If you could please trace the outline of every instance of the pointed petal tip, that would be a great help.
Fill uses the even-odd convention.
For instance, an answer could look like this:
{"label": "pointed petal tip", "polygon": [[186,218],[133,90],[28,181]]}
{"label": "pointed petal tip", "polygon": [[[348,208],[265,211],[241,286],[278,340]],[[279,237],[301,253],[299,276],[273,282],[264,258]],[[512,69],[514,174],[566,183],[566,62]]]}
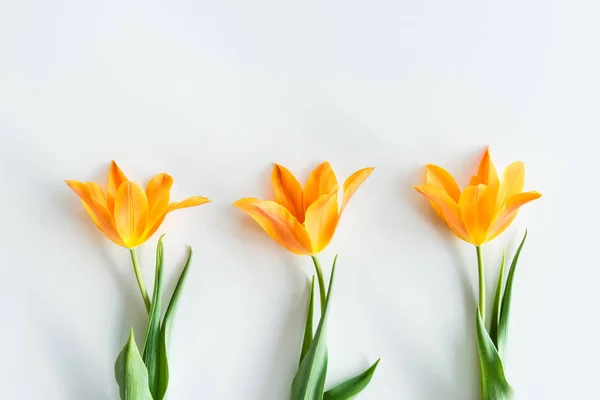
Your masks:
{"label": "pointed petal tip", "polygon": [[257,199],[253,198],[242,198],[232,203],[233,206],[240,209],[243,209],[257,201]]}
{"label": "pointed petal tip", "polygon": [[425,194],[426,189],[427,185],[413,185],[413,188],[418,192],[421,194]]}
{"label": "pointed petal tip", "polygon": [[372,174],[375,168],[374,166],[369,166],[371,167],[366,167],[361,170],[364,171],[368,173],[367,177],[368,176],[370,176],[371,172]]}

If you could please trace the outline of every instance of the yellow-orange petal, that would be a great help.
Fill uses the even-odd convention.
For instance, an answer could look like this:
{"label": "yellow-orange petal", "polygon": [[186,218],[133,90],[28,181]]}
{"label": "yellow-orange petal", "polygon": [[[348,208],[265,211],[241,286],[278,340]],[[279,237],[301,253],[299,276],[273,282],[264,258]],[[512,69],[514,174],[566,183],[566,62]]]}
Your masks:
{"label": "yellow-orange petal", "polygon": [[441,167],[432,164],[428,164],[425,169],[426,177],[426,183],[431,185],[438,186],[444,189],[449,196],[457,202],[459,200],[461,192],[459,187],[452,175],[448,171]]}
{"label": "yellow-orange petal", "polygon": [[470,239],[462,221],[460,215],[458,205],[454,199],[448,195],[448,194],[442,187],[431,185],[419,185],[414,187],[417,191],[439,206],[441,211],[443,214],[443,219],[457,237],[470,243]]}
{"label": "yellow-orange petal", "polygon": [[512,163],[505,168],[500,186],[496,205],[498,209],[502,208],[509,197],[522,192],[524,187],[525,171],[525,167],[523,163],[519,161]]}
{"label": "yellow-orange petal", "polygon": [[170,192],[173,182],[173,178],[169,175],[165,173],[161,173],[152,178],[148,183],[145,191],[148,202],[148,218],[146,231],[153,229],[156,223],[163,220],[169,208]]}
{"label": "yellow-orange petal", "polygon": [[[87,184],[73,180],[65,181],[73,191],[79,196],[86,211],[96,226],[102,231],[105,236],[119,246],[124,246],[124,244],[116,230],[114,222],[110,213],[102,203],[102,196],[97,191],[100,187],[94,187],[95,183],[89,183]],[[93,187],[94,193],[93,197],[90,193],[89,187]]]}
{"label": "yellow-orange petal", "polygon": [[78,181],[72,180],[67,180],[66,182],[69,187],[76,193],[81,200],[83,206],[86,211],[96,226],[102,231],[98,219],[92,209],[93,205],[90,198],[89,191],[86,184]]}
{"label": "yellow-orange petal", "polygon": [[474,186],[468,186],[463,192],[459,200],[459,207],[461,218],[470,238],[470,242],[476,245],[480,245],[486,241],[486,237],[495,213],[495,202],[496,198],[493,189],[481,184]]}
{"label": "yellow-orange petal", "polygon": [[163,214],[159,219],[155,221],[152,225],[148,224],[141,240],[140,239],[140,243],[144,243],[145,242],[152,237],[152,236],[158,229],[162,224],[163,223],[166,216],[166,214]]}
{"label": "yellow-orange petal", "polygon": [[286,168],[275,163],[273,170],[272,177],[272,184],[276,202],[280,204],[289,210],[291,214],[297,218],[300,223],[304,222],[304,214],[305,210],[303,204],[303,189],[301,185],[292,173]]}
{"label": "yellow-orange petal", "polygon": [[343,185],[343,195],[341,207],[339,214],[341,215],[344,210],[346,206],[357,190],[362,184],[370,175],[373,171],[375,167],[368,167],[355,172],[346,179]]}
{"label": "yellow-orange petal", "polygon": [[93,182],[86,182],[86,186],[88,190],[90,197],[94,203],[103,207],[107,209],[107,203],[105,194],[101,187],[97,183]]}
{"label": "yellow-orange petal", "polygon": [[114,215],[117,231],[125,244],[125,247],[132,248],[136,247],[142,243],[142,239],[145,231],[148,217],[148,203],[146,195],[141,186],[136,183],[127,181],[122,183],[115,196]]}
{"label": "yellow-orange petal", "polygon": [[117,191],[123,182],[128,181],[127,177],[119,167],[113,159],[110,167],[108,179],[106,198],[107,198],[107,208],[112,215],[114,211],[114,201]]}
{"label": "yellow-orange petal", "polygon": [[310,206],[306,212],[306,219],[304,224],[312,245],[312,249],[314,254],[321,252],[330,242],[335,232],[339,217],[338,210],[338,197],[336,191],[322,196]]}
{"label": "yellow-orange petal", "polygon": [[211,202],[211,200],[205,197],[199,196],[193,196],[178,202],[174,202],[170,204],[168,208],[168,212],[171,212],[175,210],[183,208],[187,208],[196,206]]}
{"label": "yellow-orange petal", "polygon": [[303,202],[304,210],[306,211],[312,203],[319,199],[323,195],[332,193],[339,190],[337,179],[333,171],[329,162],[323,162],[312,171],[306,183],[304,190],[304,198]]}
{"label": "yellow-orange petal", "polygon": [[311,255],[313,254],[311,241],[304,227],[285,207],[274,201],[263,201],[253,198],[245,198],[236,201],[233,205],[246,213],[258,223],[272,239],[293,253],[300,255]]}
{"label": "yellow-orange petal", "polygon": [[475,175],[471,178],[470,185],[472,186],[476,186],[479,184],[485,185],[490,188],[494,191],[498,191],[499,183],[498,175],[489,153],[489,148],[487,148],[484,153],[478,167],[477,175]]}
{"label": "yellow-orange petal", "polygon": [[[443,168],[432,164],[428,164],[425,171],[426,179],[426,183],[429,184],[440,187],[446,191],[450,197],[454,199],[457,204],[460,197],[460,188],[450,173]],[[430,204],[434,210],[442,220],[445,220],[441,207],[433,201],[430,201]]]}
{"label": "yellow-orange petal", "polygon": [[530,192],[518,193],[508,198],[504,208],[497,216],[488,234],[488,241],[493,239],[505,231],[515,219],[521,206],[522,206],[543,196],[537,192],[532,191]]}

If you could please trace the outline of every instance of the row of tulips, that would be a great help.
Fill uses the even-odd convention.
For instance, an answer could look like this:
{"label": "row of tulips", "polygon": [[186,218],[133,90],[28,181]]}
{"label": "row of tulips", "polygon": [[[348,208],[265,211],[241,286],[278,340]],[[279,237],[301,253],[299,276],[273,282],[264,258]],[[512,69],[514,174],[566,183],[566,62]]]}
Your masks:
{"label": "row of tulips", "polygon": [[[288,168],[275,164],[272,175],[274,200],[240,199],[233,204],[255,220],[271,238],[294,254],[311,257],[315,268],[320,306],[318,324],[314,327],[315,282],[314,275],[309,286],[306,320],[303,341],[299,348],[299,364],[290,392],[290,400],[341,400],[353,398],[368,385],[380,360],[363,372],[333,387],[326,384],[328,362],[326,336],[328,315],[334,284],[337,257],[333,260],[329,282],[326,282],[318,254],[328,246],[350,199],[372,172],[373,168],[360,169],[345,180],[340,191],[338,180],[329,163],[325,161],[314,169],[303,187]],[[143,344],[140,352],[132,329],[126,344],[117,358],[114,369],[121,399],[134,400],[157,400],[165,398],[169,381],[168,346],[174,316],[192,259],[192,249],[163,316],[163,280],[164,262],[162,237],[158,240],[154,281],[152,296],[148,294],[139,266],[136,249],[156,233],[168,213],[179,209],[197,206],[211,201],[205,197],[196,196],[177,202],[171,202],[170,193],[174,178],[165,173],[158,174],[149,181],[145,189],[128,179],[113,160],[110,169],[106,191],[94,182],[67,181],[68,186],[80,197],[84,208],[94,223],[112,242],[129,250],[137,283],[148,314]],[[521,206],[540,197],[538,192],[524,192],[524,165],[520,162],[512,163],[505,169],[501,181],[486,149],[477,172],[462,192],[452,175],[439,166],[427,165],[425,183],[414,188],[429,200],[434,210],[458,238],[474,245],[476,249],[479,279],[479,303],[476,307],[476,340],[480,364],[481,399],[486,400],[501,400],[514,398],[513,390],[506,380],[501,357],[505,351],[513,279],[525,236],[513,259],[504,285],[505,262],[503,257],[496,289],[490,327],[486,327],[485,285],[482,246],[505,231],[515,218]]]}

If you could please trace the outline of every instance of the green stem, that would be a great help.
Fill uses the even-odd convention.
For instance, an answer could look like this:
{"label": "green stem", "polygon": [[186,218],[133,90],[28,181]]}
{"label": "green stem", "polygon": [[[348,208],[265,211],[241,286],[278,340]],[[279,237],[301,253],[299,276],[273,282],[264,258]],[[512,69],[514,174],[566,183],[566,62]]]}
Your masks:
{"label": "green stem", "polygon": [[485,324],[485,282],[484,269],[481,250],[481,245],[476,245],[477,255],[478,266],[479,286],[479,306],[481,318]]}
{"label": "green stem", "polygon": [[320,293],[320,299],[321,309],[323,313],[325,307],[326,301],[326,289],[321,266],[319,261],[317,257],[316,256],[312,256],[312,258],[315,268],[317,275]]}
{"label": "green stem", "polygon": [[146,290],[141,273],[139,269],[139,264],[137,254],[135,248],[131,248],[130,251],[134,272],[136,277],[139,288],[147,310],[149,312],[151,307],[151,303]]}

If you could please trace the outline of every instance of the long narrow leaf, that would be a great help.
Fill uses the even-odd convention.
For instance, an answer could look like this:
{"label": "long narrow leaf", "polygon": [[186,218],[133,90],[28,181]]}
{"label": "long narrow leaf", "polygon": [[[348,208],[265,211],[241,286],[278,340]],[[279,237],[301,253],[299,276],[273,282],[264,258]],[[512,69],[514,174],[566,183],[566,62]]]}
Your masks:
{"label": "long narrow leaf", "polygon": [[300,358],[299,363],[301,363],[305,355],[310,347],[312,343],[313,335],[313,323],[314,301],[314,293],[315,279],[313,274],[311,281],[309,297],[307,314],[305,326],[304,335]]}
{"label": "long narrow leaf", "polygon": [[480,364],[481,400],[508,400],[513,399],[513,391],[505,378],[502,362],[494,344],[486,330],[477,306],[477,313],[476,318],[477,324],[477,345]]}
{"label": "long narrow leaf", "polygon": [[159,351],[160,347],[160,329],[162,306],[162,289],[164,258],[163,236],[161,236],[158,242],[156,252],[156,262],[154,287],[152,300],[146,332],[146,334],[142,356],[148,371],[149,384],[150,390],[155,399],[157,395],[158,385],[158,381],[157,377],[159,373],[160,367]]}
{"label": "long narrow leaf", "polygon": [[380,360],[379,358],[372,366],[362,373],[344,382],[325,392],[323,399],[326,400],[347,400],[352,398],[361,392],[370,382]]}
{"label": "long narrow leaf", "polygon": [[132,328],[127,342],[116,360],[114,369],[116,380],[119,386],[119,392],[121,400],[152,400],[152,396],[149,390],[148,381],[148,373],[135,342],[133,330]]}
{"label": "long narrow leaf", "polygon": [[503,290],[503,285],[505,265],[506,248],[505,246],[503,253],[496,289],[493,307],[493,311],[490,332],[490,337],[498,350],[498,344],[497,340],[498,334],[498,327],[501,309]]}
{"label": "long narrow leaf", "polygon": [[187,276],[192,260],[193,251],[190,245],[188,258],[175,288],[164,317],[160,333],[160,346],[158,354],[159,358],[159,370],[156,378],[157,386],[154,400],[162,400],[167,390],[169,379],[168,357],[167,354],[170,335],[175,314]]}
{"label": "long narrow leaf", "polygon": [[504,354],[505,351],[511,303],[512,289],[514,277],[519,257],[527,237],[527,230],[512,260],[508,275],[503,297],[498,328],[497,347],[500,354]]}
{"label": "long narrow leaf", "polygon": [[327,369],[327,362],[326,325],[331,299],[332,289],[334,280],[337,257],[334,259],[328,293],[325,304],[317,329],[310,347],[300,365],[292,383],[291,394],[291,400],[323,400],[323,395]]}

